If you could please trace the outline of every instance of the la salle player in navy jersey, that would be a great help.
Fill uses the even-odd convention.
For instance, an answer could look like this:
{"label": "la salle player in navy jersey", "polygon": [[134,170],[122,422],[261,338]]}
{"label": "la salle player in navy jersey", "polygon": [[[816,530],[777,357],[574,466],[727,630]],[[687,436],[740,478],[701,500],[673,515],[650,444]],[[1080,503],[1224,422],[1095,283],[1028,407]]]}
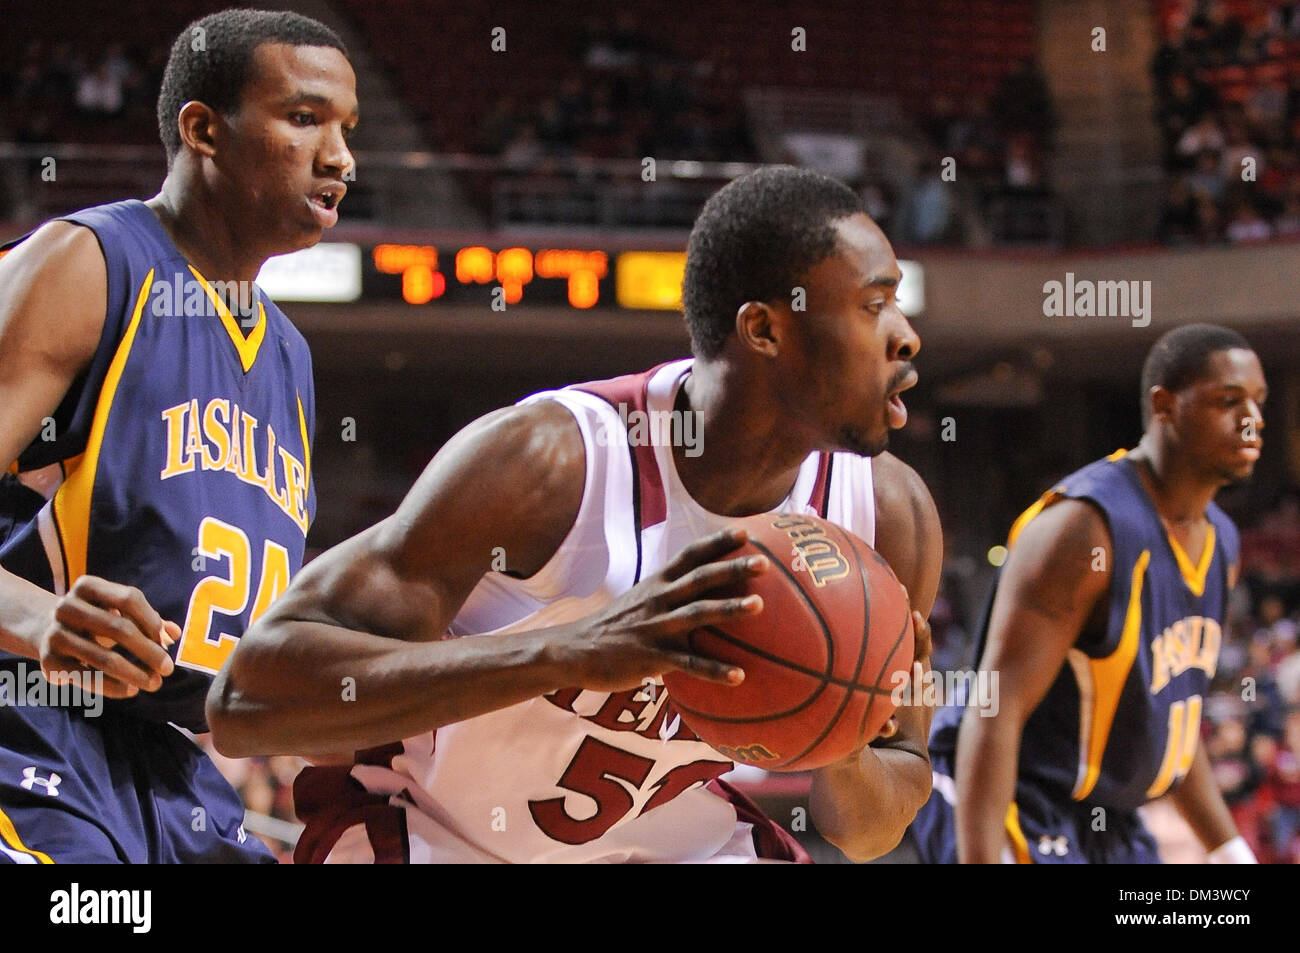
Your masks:
{"label": "la salle player in navy jersey", "polygon": [[[340,39],[320,23],[291,13],[237,10],[207,16],[186,28],[173,45],[157,107],[169,171],[157,197],[90,208],[45,225],[13,246],[0,261],[0,463],[7,471],[0,501],[0,670],[17,679],[38,668],[49,675],[103,673],[103,712],[75,707],[0,705],[0,863],[264,861],[274,858],[242,829],[243,805],[206,756],[175,727],[205,731],[203,702],[208,684],[247,625],[286,585],[301,564],[305,534],[314,509],[309,446],[315,419],[310,359],[302,337],[253,283],[266,258],[310,247],[334,221],[354,165],[345,139],[357,121],[355,78]],[[45,418],[53,419],[55,440],[39,440]]]}
{"label": "la salle player in navy jersey", "polygon": [[[711,197],[693,228],[683,298],[695,358],[620,380],[541,395],[472,423],[440,450],[394,516],[316,559],[244,638],[208,696],[214,742],[225,754],[302,753],[317,761],[342,753],[343,766],[307,768],[295,786],[295,802],[308,827],[294,858],[311,861],[689,861],[800,858],[800,849],[715,779],[731,765],[682,726],[656,676],[678,669],[726,683],[744,674],[689,650],[689,631],[761,609],[761,600],[709,597],[718,586],[767,570],[766,559],[727,558],[744,538],[726,530],[727,518],[782,509],[816,511],[870,536],[911,592],[921,656],[928,652],[927,614],[938,586],[942,542],[934,503],[915,472],[884,451],[889,433],[907,422],[900,394],[915,383],[919,339],[894,299],[900,275],[892,248],[851,190],[823,175],[775,167],[740,178]],[[873,858],[894,846],[930,788],[930,771],[924,743],[930,712],[921,706],[900,709],[896,734],[815,773],[810,812],[822,834],[853,859]],[[615,407],[701,414],[703,446],[636,445]],[[353,678],[356,698],[341,702],[339,684]],[[806,309],[795,308],[796,287],[806,290]]]}
{"label": "la salle player in navy jersey", "polygon": [[1210,325],[1188,325],[1161,336],[1147,357],[1142,376],[1143,437],[1135,450],[1115,452],[1065,478],[1016,520],[984,632],[980,669],[999,673],[1000,703],[996,716],[984,717],[978,706],[945,708],[935,715],[931,744],[935,790],[911,829],[919,854],[928,862],[1155,863],[1161,858],[1136,808],[1166,793],[1215,862],[1254,862],[1253,854],[1238,833],[1216,784],[1200,734],[1201,709],[1219,658],[1227,600],[1238,570],[1238,532],[1212,499],[1220,488],[1249,477],[1260,454],[1266,384],[1257,356],[1240,333]]}

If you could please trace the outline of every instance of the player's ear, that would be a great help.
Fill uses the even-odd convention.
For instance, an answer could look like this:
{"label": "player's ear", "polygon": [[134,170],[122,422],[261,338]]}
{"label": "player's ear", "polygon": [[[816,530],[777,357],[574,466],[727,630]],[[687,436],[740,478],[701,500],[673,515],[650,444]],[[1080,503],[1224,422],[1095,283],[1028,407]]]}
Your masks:
{"label": "player's ear", "polygon": [[1152,420],[1167,420],[1174,410],[1175,394],[1159,384],[1151,388],[1149,395],[1152,411]]}
{"label": "player's ear", "polygon": [[215,152],[215,130],[218,120],[216,113],[212,108],[201,102],[192,100],[183,105],[177,117],[178,125],[182,146],[210,158]]}
{"label": "player's ear", "polygon": [[737,312],[736,321],[736,334],[741,345],[769,357],[774,357],[779,349],[780,335],[773,309],[763,302],[750,301],[743,304]]}

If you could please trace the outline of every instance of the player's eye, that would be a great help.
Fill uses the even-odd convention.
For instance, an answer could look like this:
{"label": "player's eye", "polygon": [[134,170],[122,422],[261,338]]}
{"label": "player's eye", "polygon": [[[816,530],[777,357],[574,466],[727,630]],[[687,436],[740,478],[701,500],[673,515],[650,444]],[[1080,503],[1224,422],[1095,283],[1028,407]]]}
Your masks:
{"label": "player's eye", "polygon": [[293,122],[298,125],[305,126],[314,123],[314,117],[311,113],[303,112],[294,112],[290,117]]}

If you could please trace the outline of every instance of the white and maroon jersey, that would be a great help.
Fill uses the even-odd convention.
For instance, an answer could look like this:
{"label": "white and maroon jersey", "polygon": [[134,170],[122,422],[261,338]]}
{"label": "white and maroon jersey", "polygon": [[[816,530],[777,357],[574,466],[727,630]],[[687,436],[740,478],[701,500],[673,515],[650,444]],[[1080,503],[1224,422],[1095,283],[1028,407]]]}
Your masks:
{"label": "white and maroon jersey", "polygon": [[[298,812],[308,824],[295,856],[302,861],[531,862],[754,860],[757,856],[803,859],[793,841],[718,778],[734,764],[702,741],[682,721],[661,683],[613,693],[567,688],[364,753],[351,768],[306,768],[294,788]],[[692,362],[684,359],[644,373],[532,395],[522,403],[555,400],[574,414],[587,452],[585,486],[578,517],[555,555],[527,580],[492,572],[478,583],[449,628],[453,637],[478,638],[557,625],[586,617],[661,568],[688,543],[728,525],[730,519],[704,510],[684,489],[674,465],[670,413]],[[813,453],[805,460],[788,498],[773,511],[821,514],[874,545],[874,497],[870,459],[853,455]],[[691,434],[678,420],[678,442]]]}

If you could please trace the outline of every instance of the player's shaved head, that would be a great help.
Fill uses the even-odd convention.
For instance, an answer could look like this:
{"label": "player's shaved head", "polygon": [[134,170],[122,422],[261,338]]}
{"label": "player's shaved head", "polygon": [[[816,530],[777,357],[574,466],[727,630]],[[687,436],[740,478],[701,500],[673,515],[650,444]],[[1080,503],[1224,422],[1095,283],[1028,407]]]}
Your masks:
{"label": "player's shaved head", "polygon": [[1206,371],[1209,357],[1216,352],[1234,349],[1254,350],[1242,335],[1234,330],[1211,324],[1193,324],[1180,327],[1164,334],[1151,349],[1144,363],[1141,381],[1141,409],[1144,429],[1151,422],[1151,392],[1154,387],[1161,387],[1171,392],[1176,392],[1199,380]]}
{"label": "player's shaved head", "polygon": [[717,357],[734,328],[737,311],[747,301],[789,300],[808,269],[835,253],[838,238],[831,222],[864,211],[861,199],[843,183],[822,174],[788,166],[763,168],[734,180],[711,197],[702,210],[690,235],[683,289],[683,304],[693,352],[701,358]]}
{"label": "player's shaved head", "polygon": [[185,102],[198,101],[222,113],[233,113],[238,109],[245,86],[253,76],[254,52],[261,45],[267,43],[332,47],[347,56],[347,49],[334,32],[316,20],[288,11],[233,9],[213,14],[193,22],[182,31],[173,44],[165,70],[157,106],[160,137],[166,150],[169,166],[182,147],[177,117]]}

